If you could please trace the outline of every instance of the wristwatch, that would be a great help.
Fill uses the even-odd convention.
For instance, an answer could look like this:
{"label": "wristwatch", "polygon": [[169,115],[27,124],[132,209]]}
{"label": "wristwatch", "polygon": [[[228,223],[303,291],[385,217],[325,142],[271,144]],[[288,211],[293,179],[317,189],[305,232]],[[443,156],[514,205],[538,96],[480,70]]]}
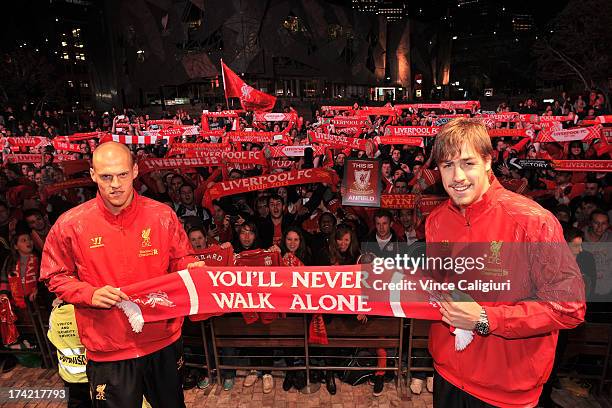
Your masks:
{"label": "wristwatch", "polygon": [[490,331],[490,327],[488,318],[486,312],[484,308],[483,307],[480,313],[480,317],[474,328],[474,331],[480,335],[484,336],[488,335]]}

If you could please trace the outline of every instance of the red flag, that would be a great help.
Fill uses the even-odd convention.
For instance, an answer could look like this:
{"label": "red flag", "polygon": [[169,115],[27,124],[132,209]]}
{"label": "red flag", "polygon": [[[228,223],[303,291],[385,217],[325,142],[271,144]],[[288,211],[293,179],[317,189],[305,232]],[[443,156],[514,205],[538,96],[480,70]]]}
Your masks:
{"label": "red flag", "polygon": [[276,97],[269,95],[254,88],[245,83],[241,78],[221,61],[222,71],[224,83],[225,94],[226,98],[233,97],[239,98],[243,109],[253,111],[271,111],[275,105]]}

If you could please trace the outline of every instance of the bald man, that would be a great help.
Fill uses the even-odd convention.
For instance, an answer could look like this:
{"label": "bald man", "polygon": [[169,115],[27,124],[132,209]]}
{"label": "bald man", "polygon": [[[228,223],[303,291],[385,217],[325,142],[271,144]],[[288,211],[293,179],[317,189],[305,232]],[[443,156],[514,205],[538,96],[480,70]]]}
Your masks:
{"label": "bald man", "polygon": [[[141,408],[143,394],[153,407],[185,407],[179,373],[183,363],[181,334],[182,318],[146,324],[141,333],[133,333],[124,313],[114,305],[128,297],[119,289],[134,282],[150,279],[171,272],[179,261],[189,262],[191,250],[188,238],[174,212],[167,205],[139,196],[133,188],[133,181],[138,175],[138,169],[127,146],[113,142],[108,142],[99,146],[94,152],[90,175],[98,187],[97,197],[63,214],[49,232],[43,251],[40,277],[59,298],[74,305],[79,334],[87,352],[87,372],[94,407]],[[165,293],[155,293],[160,298]]]}

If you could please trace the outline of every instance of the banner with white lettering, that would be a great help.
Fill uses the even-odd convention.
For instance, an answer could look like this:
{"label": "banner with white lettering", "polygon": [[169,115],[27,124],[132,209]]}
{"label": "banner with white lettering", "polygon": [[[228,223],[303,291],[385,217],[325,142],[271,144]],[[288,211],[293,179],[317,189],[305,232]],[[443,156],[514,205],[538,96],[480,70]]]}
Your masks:
{"label": "banner with white lettering", "polygon": [[344,171],[342,195],[342,205],[357,206],[380,207],[382,185],[381,178],[380,162],[376,160],[347,159],[345,162]]}
{"label": "banner with white lettering", "polygon": [[318,168],[311,169],[293,170],[286,172],[270,174],[246,178],[232,180],[228,180],[214,184],[213,186],[206,190],[203,200],[203,205],[207,208],[212,209],[212,201],[226,196],[292,185],[316,183],[327,183],[333,191],[337,190],[338,178],[337,173],[333,170]]}

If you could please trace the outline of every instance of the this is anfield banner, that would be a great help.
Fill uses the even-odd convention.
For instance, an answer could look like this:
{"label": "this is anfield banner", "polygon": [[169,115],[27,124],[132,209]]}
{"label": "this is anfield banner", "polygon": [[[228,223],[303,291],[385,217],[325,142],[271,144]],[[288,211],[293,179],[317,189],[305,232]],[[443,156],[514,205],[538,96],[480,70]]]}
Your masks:
{"label": "this is anfield banner", "polygon": [[439,131],[441,127],[433,126],[387,126],[385,130],[385,136],[435,136]]}
{"label": "this is anfield banner", "polygon": [[347,159],[345,162],[342,195],[342,205],[356,206],[380,207],[382,185],[381,178],[380,161],[374,160]]}
{"label": "this is anfield banner", "polygon": [[267,94],[252,87],[246,83],[222,61],[221,62],[223,81],[226,98],[235,97],[240,99],[241,106],[244,110],[255,111],[268,111],[272,110],[276,102],[276,97]]}
{"label": "this is anfield banner", "polygon": [[555,170],[560,171],[568,171],[581,172],[585,171],[600,172],[612,172],[612,160],[553,160],[552,162]]}
{"label": "this is anfield banner", "polygon": [[337,189],[338,177],[335,171],[321,168],[313,168],[311,169],[293,170],[286,172],[270,174],[233,180],[229,180],[214,184],[212,187],[206,190],[203,201],[203,205],[207,208],[212,209],[212,201],[226,196],[273,188],[283,187],[293,185],[316,183],[328,183],[334,192]]}
{"label": "this is anfield banner", "polygon": [[373,143],[367,139],[362,139],[349,137],[341,135],[328,134],[312,131],[308,131],[308,135],[312,143],[317,143],[328,146],[334,148],[348,148],[352,149],[365,151],[368,143]]}
{"label": "this is anfield banner", "polygon": [[597,126],[559,130],[546,129],[539,132],[537,139],[537,142],[558,142],[581,141],[589,141],[601,137],[601,125]]}
{"label": "this is anfield banner", "polygon": [[[120,288],[130,299],[117,305],[127,316],[125,324],[119,329],[141,331],[145,323],[190,315],[238,312],[249,313],[313,313],[360,314],[438,320],[442,319],[438,305],[427,291],[416,285],[414,290],[400,290],[402,274],[387,270],[374,274],[372,265],[327,266],[323,272],[320,267],[297,266],[201,266],[168,274]],[[393,282],[393,287],[381,284]]]}

